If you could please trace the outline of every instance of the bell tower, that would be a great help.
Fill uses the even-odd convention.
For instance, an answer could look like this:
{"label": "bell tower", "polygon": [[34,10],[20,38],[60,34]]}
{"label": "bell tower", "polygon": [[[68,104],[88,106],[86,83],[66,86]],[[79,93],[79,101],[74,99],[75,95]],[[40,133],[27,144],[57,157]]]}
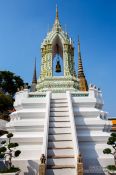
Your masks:
{"label": "bell tower", "polygon": [[[61,27],[59,19],[58,9],[56,6],[56,15],[54,24],[51,31],[47,33],[47,35],[45,39],[43,41],[41,45],[41,53],[42,57],[41,62],[41,72],[40,77],[37,83],[37,89],[38,91],[42,91],[51,90],[55,92],[59,92],[63,91],[70,90],[74,91],[79,89],[79,82],[75,72],[74,57],[74,48],[72,39],[68,36],[67,32],[64,32]],[[56,72],[60,72],[62,68],[63,70],[63,76],[53,76],[53,61],[56,55],[58,55],[62,58],[63,64],[63,68],[61,67],[59,59],[57,59],[56,66]]]}

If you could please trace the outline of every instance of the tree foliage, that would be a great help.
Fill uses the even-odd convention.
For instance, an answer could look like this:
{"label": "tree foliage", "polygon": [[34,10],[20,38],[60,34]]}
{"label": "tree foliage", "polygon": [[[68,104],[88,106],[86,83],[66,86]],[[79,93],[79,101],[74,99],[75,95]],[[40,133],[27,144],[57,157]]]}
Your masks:
{"label": "tree foliage", "polygon": [[5,95],[4,93],[0,92],[0,111],[2,114],[5,110],[7,113],[8,110],[13,108],[13,98],[9,95]]}
{"label": "tree foliage", "polygon": [[104,154],[109,154],[113,155],[114,159],[115,165],[109,165],[106,167],[110,170],[114,170],[115,169],[116,171],[116,133],[112,133],[108,139],[107,144],[112,146],[113,149],[112,150],[109,148],[105,148],[103,151]]}
{"label": "tree foliage", "polygon": [[2,88],[4,93],[9,93],[12,97],[16,92],[18,87],[19,88],[20,86],[24,86],[24,83],[20,76],[15,75],[15,73],[8,71],[0,71],[0,87]]}
{"label": "tree foliage", "polygon": [[20,150],[16,150],[16,149],[19,145],[18,143],[14,143],[14,141],[12,144],[11,140],[13,136],[13,134],[11,133],[7,133],[7,140],[5,140],[1,141],[1,145],[2,145],[0,148],[0,159],[4,159],[5,160],[5,164],[6,168],[3,172],[10,172],[14,171],[19,170],[19,168],[15,168],[12,164],[12,158],[18,157],[19,156],[21,152]]}
{"label": "tree foliage", "polygon": [[22,79],[21,80],[20,76],[15,75],[15,73],[8,71],[0,71],[0,119],[8,120],[9,121],[10,119],[9,114],[11,110],[12,112],[13,107],[13,103],[14,99],[13,99],[15,92],[16,94],[17,88],[18,88],[24,85],[24,83]]}
{"label": "tree foliage", "polygon": [[111,154],[111,152],[112,154],[111,149],[107,148],[103,150],[103,153],[106,154]]}

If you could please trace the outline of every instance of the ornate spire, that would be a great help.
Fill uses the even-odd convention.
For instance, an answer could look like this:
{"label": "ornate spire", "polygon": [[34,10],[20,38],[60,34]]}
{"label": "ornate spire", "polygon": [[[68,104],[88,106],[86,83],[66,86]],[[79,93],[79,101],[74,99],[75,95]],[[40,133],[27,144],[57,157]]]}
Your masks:
{"label": "ornate spire", "polygon": [[55,21],[53,26],[53,30],[59,31],[60,29],[61,31],[61,26],[59,20],[58,8],[56,4],[56,14]]}
{"label": "ornate spire", "polygon": [[56,5],[56,19],[59,20],[58,9],[57,3]]}
{"label": "ornate spire", "polygon": [[83,77],[85,77],[84,74],[82,62],[81,55],[80,47],[80,43],[79,36],[78,37],[78,78]]}
{"label": "ornate spire", "polygon": [[37,84],[37,80],[36,71],[36,57],[35,59],[34,70],[33,77],[32,84]]}
{"label": "ornate spire", "polygon": [[88,89],[87,81],[86,80],[83,69],[82,61],[80,47],[80,40],[78,35],[78,77],[80,81],[79,82],[80,86],[80,90],[83,91],[87,91]]}

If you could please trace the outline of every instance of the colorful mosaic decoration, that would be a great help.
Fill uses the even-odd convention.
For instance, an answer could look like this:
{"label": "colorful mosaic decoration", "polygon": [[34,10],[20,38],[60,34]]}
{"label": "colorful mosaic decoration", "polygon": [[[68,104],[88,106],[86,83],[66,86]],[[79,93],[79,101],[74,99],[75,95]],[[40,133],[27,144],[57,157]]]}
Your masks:
{"label": "colorful mosaic decoration", "polygon": [[[40,77],[37,82],[37,87],[36,87],[38,91],[44,91],[51,90],[57,92],[69,90],[76,91],[79,89],[79,82],[75,72],[74,57],[74,48],[72,39],[68,36],[67,32],[65,32],[63,31],[59,21],[58,13],[58,9],[56,9],[56,15],[55,22],[51,31],[47,33],[47,35],[45,39],[43,41],[41,45],[41,57],[42,55],[41,64],[41,72]],[[64,76],[59,76],[57,77],[53,76],[53,60],[55,55],[57,54],[56,45],[59,47],[59,53],[63,60],[64,70]]]}

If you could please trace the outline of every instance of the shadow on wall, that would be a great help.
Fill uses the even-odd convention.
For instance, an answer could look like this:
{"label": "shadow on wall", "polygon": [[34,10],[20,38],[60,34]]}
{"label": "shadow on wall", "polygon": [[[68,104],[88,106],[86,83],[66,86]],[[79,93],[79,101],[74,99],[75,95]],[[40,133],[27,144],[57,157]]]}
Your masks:
{"label": "shadow on wall", "polygon": [[5,167],[5,165],[3,161],[0,161],[0,170],[4,169]]}
{"label": "shadow on wall", "polygon": [[100,164],[98,160],[96,159],[88,159],[84,158],[84,175],[105,175],[105,171],[104,173],[103,169]]}
{"label": "shadow on wall", "polygon": [[[96,149],[96,145],[102,143],[107,143],[107,137],[103,137],[99,135],[97,137],[95,134],[95,138],[91,135],[91,131],[98,131],[107,132],[105,131],[109,132],[109,131],[105,125],[101,123],[101,126],[98,122],[98,125],[94,124],[93,125],[89,124],[86,124],[85,121],[85,116],[83,116],[80,114],[76,114],[75,116],[75,120],[77,132],[77,136],[79,134],[78,138],[79,142],[79,146],[81,154],[82,154],[84,165],[84,175],[104,175],[107,173],[103,171],[106,169],[104,169],[112,160],[113,159],[104,158],[104,155],[102,158],[102,146],[101,148],[97,147]],[[87,116],[86,118],[91,118],[93,117]]]}
{"label": "shadow on wall", "polygon": [[38,173],[38,167],[39,169],[38,163],[34,162],[36,161],[28,160],[28,164],[27,168],[28,170],[27,171],[29,172],[24,172],[24,175],[37,175]]}
{"label": "shadow on wall", "polygon": [[[36,161],[32,160],[27,160],[29,161],[25,160],[13,160],[13,164],[15,167],[19,167],[21,170],[20,175],[38,175],[39,167],[39,163],[38,165],[39,160],[34,160]],[[3,161],[0,161],[0,170],[4,169],[5,167],[5,165]]]}

